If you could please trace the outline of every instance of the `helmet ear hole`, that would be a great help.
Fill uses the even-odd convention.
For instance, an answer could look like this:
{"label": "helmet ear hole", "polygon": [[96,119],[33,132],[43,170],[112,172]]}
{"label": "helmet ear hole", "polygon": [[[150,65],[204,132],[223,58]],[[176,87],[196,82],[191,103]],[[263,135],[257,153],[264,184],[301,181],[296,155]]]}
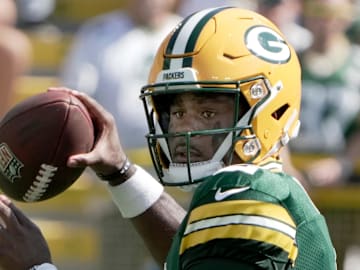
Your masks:
{"label": "helmet ear hole", "polygon": [[251,107],[249,103],[247,101],[243,93],[241,91],[240,93],[239,102],[239,106],[238,119],[242,119],[241,118],[245,113],[249,111]]}
{"label": "helmet ear hole", "polygon": [[289,107],[289,104],[285,104],[279,108],[274,112],[272,113],[272,117],[277,120],[281,120],[280,119],[284,114]]}

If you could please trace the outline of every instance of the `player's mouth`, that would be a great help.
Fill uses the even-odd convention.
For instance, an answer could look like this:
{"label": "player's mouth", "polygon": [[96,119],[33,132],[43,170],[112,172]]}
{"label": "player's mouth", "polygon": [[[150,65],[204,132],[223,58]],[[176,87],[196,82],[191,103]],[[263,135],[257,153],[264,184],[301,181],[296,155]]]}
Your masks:
{"label": "player's mouth", "polygon": [[187,146],[183,145],[180,145],[176,146],[174,151],[172,151],[172,161],[175,163],[187,163],[188,161],[188,151],[190,155],[190,161],[191,163],[195,162],[199,162],[204,160],[204,158],[200,150],[194,147],[191,147],[189,150]]}

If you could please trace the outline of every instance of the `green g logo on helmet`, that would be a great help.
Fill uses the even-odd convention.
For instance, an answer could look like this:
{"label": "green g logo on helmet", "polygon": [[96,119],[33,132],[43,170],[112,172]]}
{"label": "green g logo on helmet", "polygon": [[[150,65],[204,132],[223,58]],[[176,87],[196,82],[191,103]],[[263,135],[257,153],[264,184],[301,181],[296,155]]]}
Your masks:
{"label": "green g logo on helmet", "polygon": [[250,52],[262,59],[268,62],[281,64],[286,63],[290,60],[291,53],[290,49],[283,37],[276,32],[270,28],[263,26],[254,26],[247,31],[245,35],[245,43]]}

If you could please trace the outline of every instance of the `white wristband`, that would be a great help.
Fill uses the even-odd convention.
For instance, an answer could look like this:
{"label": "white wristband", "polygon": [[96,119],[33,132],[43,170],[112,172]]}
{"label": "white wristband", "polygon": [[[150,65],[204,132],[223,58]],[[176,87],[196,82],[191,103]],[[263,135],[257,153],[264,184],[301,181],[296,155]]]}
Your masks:
{"label": "white wristband", "polygon": [[29,270],[57,270],[56,266],[52,265],[54,264],[46,263],[42,263],[44,264],[32,266]]}
{"label": "white wristband", "polygon": [[121,213],[124,218],[132,218],[137,216],[143,213],[155,203],[159,198],[163,192],[164,188],[156,179],[142,168],[140,166],[134,165],[136,167],[136,171],[133,176],[132,176],[122,184],[115,186],[108,185],[108,189],[112,196],[113,201],[117,206]]}

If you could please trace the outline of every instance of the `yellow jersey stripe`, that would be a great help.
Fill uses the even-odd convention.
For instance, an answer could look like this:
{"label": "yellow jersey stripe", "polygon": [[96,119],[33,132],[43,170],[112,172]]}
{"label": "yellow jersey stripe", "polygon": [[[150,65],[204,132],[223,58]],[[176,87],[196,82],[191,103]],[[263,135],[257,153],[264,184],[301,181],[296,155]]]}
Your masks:
{"label": "yellow jersey stripe", "polygon": [[277,220],[286,224],[291,227],[295,228],[296,226],[294,222],[288,213],[286,209],[279,205],[274,204],[260,201],[250,200],[235,200],[231,201],[224,201],[207,204],[193,209],[189,217],[188,224],[196,222],[200,220],[216,217],[223,216],[241,214],[246,215],[261,216],[266,217]]}
{"label": "yellow jersey stripe", "polygon": [[180,248],[180,255],[184,253],[188,249],[197,245],[206,243],[206,242],[217,239],[225,239],[229,238],[236,239],[245,239],[258,241],[270,244],[279,247],[288,253],[289,253],[289,259],[291,254],[293,260],[295,260],[297,252],[293,250],[297,248],[294,243],[294,239],[287,235],[277,231],[267,228],[257,226],[249,225],[237,224],[239,225],[230,225],[218,227],[212,227],[191,233],[184,237],[183,237]]}

